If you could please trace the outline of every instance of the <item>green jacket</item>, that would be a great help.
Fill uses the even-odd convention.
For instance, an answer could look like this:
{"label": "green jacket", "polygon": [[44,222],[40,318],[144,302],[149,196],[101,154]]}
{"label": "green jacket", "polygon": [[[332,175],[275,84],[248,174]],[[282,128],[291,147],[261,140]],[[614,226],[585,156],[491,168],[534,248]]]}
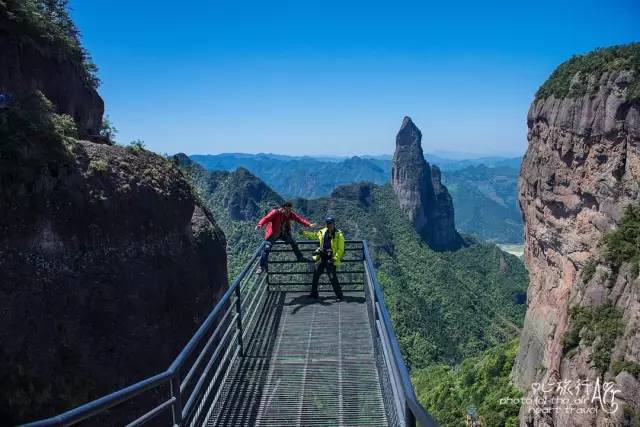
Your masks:
{"label": "green jacket", "polygon": [[[340,264],[345,251],[345,239],[343,234],[340,230],[336,230],[334,235],[331,241],[331,247],[333,255],[333,263],[337,268]],[[318,240],[320,247],[322,247],[325,233],[328,231],[326,227],[318,231],[309,231],[301,230],[301,234],[305,237],[312,240]],[[313,258],[314,261],[318,261],[320,259],[319,255],[314,255]]]}

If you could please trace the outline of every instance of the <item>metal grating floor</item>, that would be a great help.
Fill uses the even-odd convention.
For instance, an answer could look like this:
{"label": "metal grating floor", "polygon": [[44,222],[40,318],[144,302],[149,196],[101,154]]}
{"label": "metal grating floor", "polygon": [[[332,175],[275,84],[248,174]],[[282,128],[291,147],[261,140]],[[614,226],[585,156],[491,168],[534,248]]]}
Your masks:
{"label": "metal grating floor", "polygon": [[347,292],[343,301],[337,302],[332,294],[322,294],[318,301],[299,293],[270,292],[244,357],[237,359],[212,410],[207,426],[386,426],[387,422],[377,369],[367,311],[362,292]]}

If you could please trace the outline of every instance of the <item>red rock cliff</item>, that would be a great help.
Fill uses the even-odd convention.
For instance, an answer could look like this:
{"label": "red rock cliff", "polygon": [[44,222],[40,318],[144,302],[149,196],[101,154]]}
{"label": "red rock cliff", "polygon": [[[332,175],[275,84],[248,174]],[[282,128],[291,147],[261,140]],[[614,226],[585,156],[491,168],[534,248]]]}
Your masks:
{"label": "red rock cliff", "polygon": [[[602,236],[617,226],[626,205],[638,203],[640,191],[640,104],[636,93],[640,76],[631,64],[640,62],[640,45],[632,45],[594,52],[561,65],[539,92],[528,113],[528,148],[521,169],[519,184],[519,200],[525,222],[525,260],[530,276],[527,312],[521,338],[520,349],[513,372],[514,379],[531,398],[531,383],[601,378],[616,382],[623,391],[618,396],[621,408],[613,415],[602,411],[589,415],[566,414],[561,411],[539,416],[528,412],[533,408],[526,404],[522,410],[522,425],[555,425],[559,426],[624,425],[625,412],[637,411],[640,406],[638,381],[626,372],[615,373],[609,364],[602,373],[594,365],[594,344],[585,339],[571,352],[567,352],[566,336],[575,325],[570,315],[573,307],[591,310],[610,304],[621,314],[625,330],[616,337],[614,348],[602,350],[612,352],[611,361],[623,360],[637,363],[640,357],[638,278],[623,268],[614,275],[602,259]],[[591,268],[598,264],[593,278],[581,273],[587,264]],[[593,326],[588,324],[578,335],[582,338]]]}

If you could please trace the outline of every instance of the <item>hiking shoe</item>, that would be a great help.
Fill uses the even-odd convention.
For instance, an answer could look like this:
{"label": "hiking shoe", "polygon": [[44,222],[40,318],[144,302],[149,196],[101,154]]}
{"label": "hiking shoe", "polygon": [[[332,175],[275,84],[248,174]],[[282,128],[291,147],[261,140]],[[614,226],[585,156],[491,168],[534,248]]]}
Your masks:
{"label": "hiking shoe", "polygon": [[256,270],[256,275],[258,275],[262,274],[262,273],[267,271],[267,269],[262,267],[263,266],[259,266]]}

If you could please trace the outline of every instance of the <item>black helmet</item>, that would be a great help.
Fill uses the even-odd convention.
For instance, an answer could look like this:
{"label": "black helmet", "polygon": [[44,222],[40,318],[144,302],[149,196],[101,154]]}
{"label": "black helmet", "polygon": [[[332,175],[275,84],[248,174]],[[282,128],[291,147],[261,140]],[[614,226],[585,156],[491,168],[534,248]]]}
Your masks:
{"label": "black helmet", "polygon": [[327,216],[325,220],[326,224],[335,224],[335,218],[332,216]]}

